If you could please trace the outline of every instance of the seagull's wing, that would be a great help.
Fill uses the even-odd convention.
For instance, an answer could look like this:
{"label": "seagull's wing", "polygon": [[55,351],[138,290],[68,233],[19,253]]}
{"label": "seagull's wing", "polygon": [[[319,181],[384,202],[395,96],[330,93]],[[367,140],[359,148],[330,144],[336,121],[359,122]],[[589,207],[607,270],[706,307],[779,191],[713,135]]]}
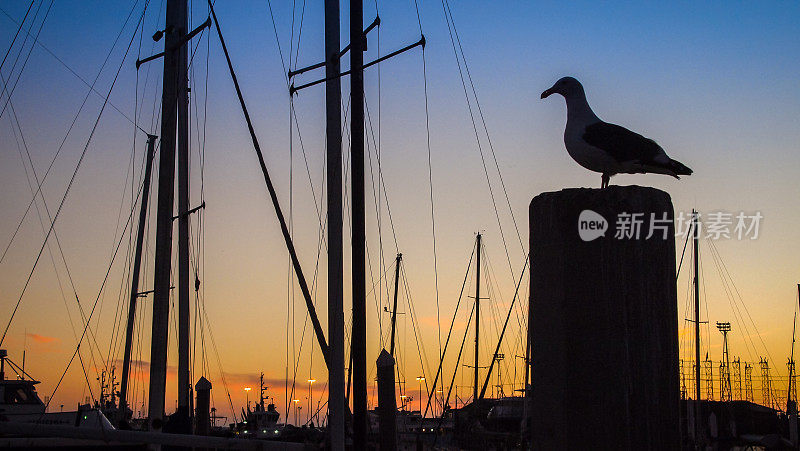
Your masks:
{"label": "seagull's wing", "polygon": [[620,126],[600,121],[586,127],[582,139],[589,144],[606,152],[619,162],[637,161],[642,162],[651,162],[666,158],[663,149],[654,141]]}

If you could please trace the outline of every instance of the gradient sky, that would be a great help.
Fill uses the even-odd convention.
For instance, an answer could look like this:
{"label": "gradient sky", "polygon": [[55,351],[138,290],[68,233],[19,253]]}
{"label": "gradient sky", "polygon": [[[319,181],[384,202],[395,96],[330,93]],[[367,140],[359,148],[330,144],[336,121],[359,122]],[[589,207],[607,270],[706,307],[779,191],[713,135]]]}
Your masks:
{"label": "gradient sky", "polygon": [[[710,3],[484,2],[462,1],[450,5],[520,234],[518,239],[484,133],[481,142],[514,274],[518,277],[527,244],[527,204],[537,193],[571,187],[597,187],[601,179],[570,160],[563,147],[564,103],[559,96],[540,101],[539,94],[561,76],[572,75],[583,82],[591,105],[600,117],[651,137],[696,173],[679,181],[659,175],[620,175],[611,183],[650,185],[671,193],[676,211],[762,213],[758,240],[719,240],[714,243],[749,314],[735,313],[705,241],[702,245],[704,292],[708,321],[731,321],[730,352],[749,362],[769,353],[775,374],[785,376],[797,298],[800,149],[799,29],[800,7],[795,3]],[[298,289],[290,290],[286,251],[215,34],[210,42],[205,157],[202,176],[204,256],[200,268],[206,310],[236,410],[245,402],[244,386],[255,386],[262,370],[283,415],[285,362],[299,354],[297,398],[306,402],[308,375],[316,379],[315,405],[327,376],[318,349],[310,356],[310,328],[300,349],[305,309]],[[444,335],[454,309],[476,231],[483,231],[493,277],[491,306],[498,312],[506,311],[514,286],[440,2],[421,2],[418,7],[424,34],[435,216],[440,316]],[[304,89],[293,99],[301,134],[289,132],[289,97],[267,2],[218,2],[217,13],[284,210],[291,213],[296,243],[307,278],[314,276],[319,224],[303,156],[319,204],[324,158],[324,87]],[[394,226],[427,358],[426,375],[435,370],[438,342],[427,159],[425,97],[421,51],[414,49],[366,72],[366,94],[374,136],[380,136],[381,167]],[[120,113],[107,106],[55,227],[81,306],[90,311],[131,207],[131,158],[139,180],[145,138]],[[32,197],[12,122],[15,111],[38,176],[45,172],[89,88],[42,47],[35,46],[13,93],[11,108],[0,117],[0,244],[5,248]],[[40,394],[51,394],[66,365],[81,331],[79,313],[54,236],[50,237],[53,255],[46,248],[3,344],[16,362],[27,348],[26,370],[42,381]],[[107,93],[143,8],[143,1],[54,2],[38,40],[85,80],[93,81],[121,28],[123,32],[96,84],[97,92]],[[143,65],[137,76],[133,60],[163,50],[148,37],[164,23],[161,1],[152,0],[145,16],[143,41],[136,37],[109,100],[147,130],[157,134],[160,62]],[[292,45],[292,1],[271,1],[284,61],[300,67],[322,60],[322,7],[315,2],[307,3],[300,34],[301,2],[297,2]],[[33,209],[0,265],[0,317],[6,325],[45,235]],[[113,339],[128,246],[126,237],[92,319],[92,334],[81,350],[89,379],[93,378]],[[49,211],[55,213],[102,104],[102,97],[90,95],[43,188]],[[379,2],[381,30],[370,35],[367,61],[419,39],[415,2]],[[202,34],[193,64],[192,205],[202,198],[199,153],[203,133],[208,33]],[[384,197],[382,201],[380,242],[372,186],[368,181],[367,218],[372,282],[391,265],[396,251]],[[401,369],[413,397],[421,370],[409,314],[400,319]],[[53,402],[68,407],[89,395],[79,361],[73,362]],[[213,347],[206,344],[217,409],[229,415]],[[369,295],[369,362],[378,355],[379,343],[375,296]],[[32,41],[14,66],[23,33],[2,68],[3,78],[15,80]],[[8,49],[18,25],[0,13],[0,49]],[[680,324],[683,328],[688,281],[683,271],[678,283]],[[29,2],[3,1],[2,9],[19,22]],[[143,361],[149,359],[149,301],[144,301]],[[191,1],[193,25],[204,21],[208,10],[203,1]],[[721,357],[721,334],[711,329],[709,353],[712,360]],[[486,317],[487,356],[501,315]],[[518,346],[507,346],[504,376],[514,372],[510,356],[521,353]],[[152,249],[149,245],[143,287],[152,285]],[[348,12],[342,5],[342,43],[349,41]],[[469,312],[459,312],[454,335],[460,339]],[[325,259],[321,259],[317,291],[325,293]],[[365,2],[365,22],[375,17],[375,2]],[[167,407],[174,405],[174,377],[168,386]],[[317,299],[324,327],[326,315],[324,294]],[[34,35],[50,2],[44,3],[32,31]],[[299,83],[323,76],[320,71],[300,77]],[[349,282],[349,252],[345,253],[346,286]],[[386,279],[377,288],[386,303]],[[516,338],[520,328],[512,322],[511,337]],[[50,223],[40,201],[43,223]],[[342,81],[346,100],[350,81]]]}

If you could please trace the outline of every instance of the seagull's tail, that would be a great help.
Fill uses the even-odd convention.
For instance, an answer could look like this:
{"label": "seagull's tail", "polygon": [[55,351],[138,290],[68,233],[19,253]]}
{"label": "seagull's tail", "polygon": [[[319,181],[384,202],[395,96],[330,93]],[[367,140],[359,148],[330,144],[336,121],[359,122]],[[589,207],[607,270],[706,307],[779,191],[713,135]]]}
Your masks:
{"label": "seagull's tail", "polygon": [[668,164],[669,171],[670,169],[676,178],[680,175],[690,175],[694,172],[692,170],[683,164],[671,158]]}

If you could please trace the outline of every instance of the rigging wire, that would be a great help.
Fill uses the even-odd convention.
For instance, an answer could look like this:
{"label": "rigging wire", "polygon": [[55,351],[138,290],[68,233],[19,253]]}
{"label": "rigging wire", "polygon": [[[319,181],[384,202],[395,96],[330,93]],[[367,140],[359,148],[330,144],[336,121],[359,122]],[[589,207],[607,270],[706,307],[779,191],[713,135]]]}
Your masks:
{"label": "rigging wire", "polygon": [[[132,261],[135,257],[134,252],[133,227],[129,228],[126,266],[123,270],[124,275],[120,286],[117,311],[115,316],[112,337],[106,358],[106,369],[110,364],[113,368],[112,357],[120,354],[120,347],[123,343],[121,331],[125,309],[132,302],[129,296],[132,284],[139,282],[132,279]],[[135,206],[136,192],[136,187],[144,183],[143,179],[147,157],[147,152],[143,152],[138,181],[134,180],[135,169],[134,165],[136,149],[138,126],[133,122],[132,145],[130,164],[131,178],[131,207]],[[135,87],[133,95],[134,105],[133,118],[139,118],[139,73],[138,69],[135,73]],[[141,19],[139,30],[139,40],[137,48],[137,60],[140,59],[144,32],[145,21]],[[124,202],[124,196],[120,203],[115,236],[118,229],[120,217],[123,210]],[[147,6],[146,4],[142,16],[146,16]],[[149,75],[149,67],[147,68],[146,82]],[[143,186],[142,189],[149,189],[149,186]],[[130,358],[126,354],[123,358]],[[141,99],[144,100],[144,91]],[[146,90],[146,83],[144,89]]]}
{"label": "rigging wire", "polygon": [[712,245],[709,239],[709,248],[711,252],[712,260],[720,276],[726,296],[733,309],[734,319],[738,328],[744,331],[744,344],[749,356],[750,360],[754,361],[755,356],[759,355],[756,349],[756,346],[751,337],[752,336],[741,312],[735,300],[731,291],[731,287],[728,285],[714,249],[711,247]]}
{"label": "rigging wire", "polygon": [[[293,127],[291,114],[293,106],[293,96],[289,95],[289,102],[289,207],[288,218],[289,232],[292,239],[294,239],[293,226],[294,178],[293,171]],[[291,255],[287,253],[288,260],[287,277],[287,347],[288,349],[288,336],[290,331],[296,331],[295,324],[296,317],[295,304],[294,273],[291,261]],[[296,333],[291,333],[291,354],[297,356],[295,362],[290,395],[293,399],[296,386],[296,380],[300,357],[299,353],[296,352]],[[294,33],[296,13],[296,0],[292,1],[292,14],[289,53],[289,68],[291,69],[294,40]],[[306,321],[304,321],[303,335],[300,345],[302,349]],[[289,406],[287,401],[286,408],[286,417],[288,421],[288,410]]]}
{"label": "rigging wire", "polygon": [[[475,137],[486,179],[493,207],[507,259],[512,279],[516,279],[510,257],[496,202],[495,197],[487,167],[475,117],[469,96],[464,75],[464,70],[462,70],[461,60],[456,47],[456,40],[454,33],[455,26],[448,6],[446,0],[442,0],[442,4],[453,50],[459,72],[460,78],[466,101]],[[466,59],[464,63],[466,66]]]}
{"label": "rigging wire", "polygon": [[[298,138],[306,169],[307,176],[314,200],[316,212],[322,233],[324,234],[324,229],[323,224],[324,220],[321,212],[321,208],[317,203],[316,198],[316,192],[312,178],[303,140],[299,122],[293,102],[290,102],[291,114],[297,132]],[[268,0],[268,4],[273,27],[274,34],[282,66],[284,79],[288,90],[290,87],[290,82],[288,78],[288,72],[282,51],[273,12],[270,1]],[[322,196],[320,196],[320,205],[322,201]],[[291,60],[291,54],[288,59]],[[324,179],[323,180],[323,188],[324,186]]]}
{"label": "rigging wire", "polygon": [[[64,304],[71,330],[77,345],[78,336],[76,328],[70,311],[62,282],[55,259],[53,256],[52,246],[48,243],[48,251],[57,281],[62,300]],[[12,122],[12,130],[17,146],[18,151],[22,160],[23,166],[31,193],[34,193],[33,183],[31,182],[20,144],[18,134]],[[42,232],[46,233],[46,228],[37,202],[36,208],[39,221],[42,228]],[[16,113],[12,102],[11,106],[12,118],[16,118]],[[16,126],[19,127],[18,121]]]}
{"label": "rigging wire", "polygon": [[[520,286],[524,277],[525,270],[527,267],[528,258],[526,256],[521,275],[517,284],[516,288],[507,316],[501,332],[499,334],[497,347],[492,355],[492,362],[489,367],[485,381],[481,390],[480,398],[482,399],[490,379],[492,369],[497,355],[501,348],[502,340],[507,326],[513,310],[513,305],[516,301]],[[498,375],[500,369],[498,366]]]}
{"label": "rigging wire", "polygon": [[[272,202],[279,220],[280,226],[287,245],[291,253],[294,253],[294,248],[288,233],[284,218],[281,212],[276,193],[273,186],[251,121],[228,53],[222,37],[221,32],[213,7],[209,1],[212,16],[214,20],[223,50],[225,54],[230,74],[236,88],[237,93],[247,124],[253,143],[254,148],[258,158]],[[307,286],[297,259],[293,255],[293,261],[298,278],[301,283],[301,288],[308,308],[313,309],[310,291]],[[325,343],[325,339],[318,321],[312,317],[316,337],[320,342],[320,347],[326,360],[326,366],[328,356]]]}
{"label": "rigging wire", "polygon": [[225,373],[222,368],[221,360],[211,326],[204,303],[202,315],[206,318],[204,322],[207,327],[212,348],[216,357],[219,372],[223,383],[223,387],[226,393],[229,407],[233,418],[235,418],[236,414],[233,405]]}
{"label": "rigging wire", "polygon": [[405,297],[412,324],[412,332],[413,330],[422,373],[425,378],[425,389],[428,390],[428,379],[426,369],[426,363],[429,368],[428,358],[425,349],[424,342],[420,339],[421,335],[419,324],[419,319],[414,308],[414,304],[412,301],[411,294],[405,271],[405,265],[401,265],[401,271],[400,271],[404,285],[405,293]]}
{"label": "rigging wire", "polygon": [[[399,248],[396,231],[394,225],[388,198],[388,193],[386,187],[381,166],[379,163],[378,168],[378,176],[380,188],[378,193],[382,192],[382,197],[384,201],[394,242],[396,253],[399,253]],[[366,101],[366,94],[365,96],[365,107],[367,122],[369,127],[370,133],[367,138],[372,137],[373,145],[375,148],[379,147],[379,141],[376,141],[371,115],[368,104]],[[345,116],[347,115],[348,107],[345,110]],[[347,105],[349,108],[349,100]]]}
{"label": "rigging wire", "polygon": [[[25,293],[46,245],[49,237],[61,212],[70,190],[78,173],[87,151],[101,119],[109,98],[112,92],[134,39],[136,35],[134,31],[116,73],[104,102],[99,112],[74,171],[73,172],[64,194],[54,216],[46,235],[22,290],[0,340],[1,347],[6,335]],[[143,20],[144,14],[141,14],[139,21]],[[41,183],[37,190],[41,191]],[[136,27],[138,30],[138,21]],[[149,3],[149,0],[145,3]]]}
{"label": "rigging wire", "polygon": [[455,36],[464,65],[471,88],[487,140],[498,174],[498,177],[501,184],[509,211],[518,239],[521,248],[524,254],[525,249],[517,223],[510,202],[508,194],[492,142],[480,103],[464,52],[448,0],[444,0],[446,5],[453,28],[453,33]]}
{"label": "rigging wire", "polygon": [[679,264],[676,271],[676,281],[678,279],[684,258],[688,243],[688,240],[691,234],[691,226],[690,227],[686,237],[681,255]]}
{"label": "rigging wire", "polygon": [[[711,239],[706,238],[715,264],[717,268],[731,304],[735,309],[735,313],[741,318],[736,320],[745,331],[745,338],[749,340],[755,354],[757,355],[755,342],[745,320],[745,317],[742,313],[742,309],[753,328],[754,333],[758,336],[760,342],[769,359],[775,362],[770,353],[757,327],[744,302],[738,289],[735,284],[731,275],[720,254],[718,249]],[[740,309],[737,304],[741,305]]]}
{"label": "rigging wire", "polygon": [[[20,46],[19,50],[17,51],[11,68],[9,72],[9,80],[14,77],[14,73],[20,58],[25,50],[28,42],[28,38],[34,36],[28,31],[32,30],[35,25],[41,9],[45,1],[41,1],[26,31],[25,38]],[[0,99],[6,93],[8,86],[5,82],[0,93]],[[14,49],[11,47],[8,52]],[[22,24],[18,24],[18,26],[22,26]],[[18,22],[11,20],[15,23]],[[6,13],[6,15],[11,16]]]}
{"label": "rigging wire", "polygon": [[[103,94],[95,89],[93,84],[91,84],[79,74],[61,58],[30,33],[29,31],[25,30],[30,37],[34,38],[34,42],[49,54],[69,72],[77,78],[81,82],[88,87],[90,87],[91,91],[101,99],[103,98]],[[123,117],[141,131],[146,133],[147,131],[140,126],[120,108],[110,101],[109,100],[109,105]],[[20,27],[22,26],[22,22],[18,22],[6,11],[0,5],[0,11],[14,23],[19,23]]]}
{"label": "rigging wire", "polygon": [[[378,140],[376,144],[373,134],[373,145],[375,149],[379,176],[382,174],[381,155],[381,142],[380,138],[381,130],[381,66],[379,63],[376,68],[377,74],[377,99],[378,109],[377,113],[378,131]],[[381,209],[382,199],[379,178],[379,183],[376,204],[377,202],[377,223],[379,246],[379,272],[384,271],[386,266],[385,261],[383,241],[383,229]],[[376,58],[380,56],[380,27],[378,25],[376,41]],[[382,337],[382,324],[380,312],[378,313],[379,337]],[[377,298],[378,304],[383,299],[381,291],[381,286],[379,282],[379,290]],[[387,279],[386,284],[386,299],[388,305],[389,299],[389,288]],[[377,0],[375,0],[375,15],[379,18],[379,13]],[[372,176],[372,166],[370,157],[370,162],[371,180],[375,179]],[[372,131],[371,117],[370,120],[370,130]],[[374,197],[374,180],[373,182],[373,195]],[[367,102],[365,98],[364,103],[366,107]],[[367,146],[370,140],[367,137]],[[381,343],[381,348],[384,348],[383,343]]]}
{"label": "rigging wire", "polygon": [[[66,366],[50,397],[51,401],[53,399],[76,355],[78,354],[83,340],[89,327],[90,323],[105,287],[118,252],[123,240],[124,236],[123,234],[119,239],[116,247],[112,256],[107,270],[100,287],[97,297],[96,297],[80,338],[77,346]],[[131,209],[126,224],[126,228],[130,225],[135,209],[135,204]],[[49,406],[49,402],[45,408],[45,412]],[[57,219],[58,211],[54,220]]]}
{"label": "rigging wire", "polygon": [[[446,409],[449,405],[449,401],[454,385],[456,376],[457,376],[461,359],[466,341],[467,336],[469,332],[469,328],[475,312],[475,305],[473,304],[468,320],[466,324],[464,333],[455,364],[452,377],[449,385],[447,394],[443,402]],[[444,415],[440,415],[436,430],[441,430],[442,423],[445,417]],[[435,434],[433,446],[435,449],[439,434]],[[458,396],[456,392],[456,404],[458,401]]]}
{"label": "rigging wire", "polygon": [[[434,276],[435,294],[437,313],[437,333],[440,359],[443,351],[442,349],[439,292],[438,279],[438,270],[436,246],[435,213],[434,193],[432,172],[431,153],[430,126],[429,112],[427,71],[426,66],[425,47],[423,44],[421,53],[422,57],[425,109],[427,156],[430,205],[433,256],[434,264]],[[415,9],[420,33],[423,36],[423,32],[419,10],[418,1],[414,0]]]}
{"label": "rigging wire", "polygon": [[[324,225],[326,221],[322,219],[322,214],[317,202],[317,198],[303,142],[299,124],[294,106],[293,99],[290,95],[290,116],[289,120],[290,140],[290,223],[292,222],[293,176],[293,150],[293,125],[296,125],[301,150],[319,224],[319,244],[326,244],[324,240]],[[293,1],[292,26],[290,41],[289,62],[291,67],[292,56],[294,52],[295,66],[299,53],[299,41],[304,19],[305,3],[304,1],[298,36],[297,52],[294,51],[294,20],[296,16]],[[271,5],[268,0],[268,5],[273,25],[273,29],[281,61],[285,81],[288,89],[290,85],[284,60]],[[285,365],[285,417],[287,422],[289,405],[288,365]],[[292,269],[290,269],[289,289],[292,296],[286,301],[291,307],[286,307],[292,311],[291,322],[295,319],[293,297],[294,291],[291,287],[295,286],[291,280]],[[299,363],[300,354],[293,352],[297,357],[292,384],[291,395],[293,397],[296,380],[297,367]],[[313,286],[316,287],[317,275],[321,246],[318,245]],[[286,360],[287,364],[289,360],[288,348],[290,327],[288,323],[290,320],[287,315],[287,342]],[[304,335],[308,319],[308,312],[304,323],[300,346],[302,351]],[[313,363],[313,341],[311,345],[312,365]],[[324,193],[324,186],[320,196],[320,204]],[[295,338],[292,334],[293,350],[295,345]],[[316,299],[316,290],[313,298]],[[292,325],[291,330],[295,330]]]}
{"label": "rigging wire", "polygon": [[36,0],[31,0],[31,1],[21,22],[19,22],[19,26],[13,37],[8,49],[5,54],[3,58],[2,62],[0,62],[0,70],[1,70],[8,56],[13,48],[17,38],[19,34],[22,29],[24,24],[35,1]]}
{"label": "rigging wire", "polygon": [[[702,294],[701,298],[704,300],[703,305],[705,309],[705,313],[706,319],[705,323],[706,341],[706,358],[707,360],[710,348],[710,335],[711,337],[710,328],[710,316],[708,310],[708,299],[706,289],[706,279],[704,271],[703,260],[698,259],[699,263],[700,277],[700,281],[702,284]],[[711,398],[710,394],[708,397]]]}
{"label": "rigging wire", "polygon": [[[116,46],[125,28],[126,28],[134,9],[133,7],[116,37],[100,68],[82,102],[78,110],[74,116],[63,138],[37,188],[36,193],[32,198],[14,231],[0,258],[1,264],[8,252],[34,202],[36,197],[42,189],[43,185],[50,173],[56,161],[79,117],[91,93],[94,86],[98,81]],[[101,114],[109,100],[111,89],[109,89],[109,93],[104,98]],[[117,76],[120,73],[118,69]]]}
{"label": "rigging wire", "polygon": [[[126,265],[122,273],[127,273],[127,277],[122,277],[120,285],[119,295],[117,303],[118,307],[115,313],[112,331],[112,339],[109,343],[108,352],[104,364],[106,369],[111,362],[112,356],[117,354],[121,336],[120,331],[126,303],[131,303],[127,295],[130,291],[132,265],[133,249],[133,226],[129,230],[127,254],[125,261]],[[134,181],[135,171],[135,163],[137,127],[133,127],[131,156],[124,186],[130,176],[131,184],[131,205],[135,205],[136,187],[143,183],[144,166],[146,162],[146,152],[143,153],[143,158],[138,182]],[[137,69],[135,76],[134,103],[134,117],[138,117],[138,102],[139,74]],[[139,37],[137,49],[137,61],[141,56],[141,49],[144,32],[144,20],[140,20],[141,27],[136,26]],[[125,194],[124,189],[120,203],[114,237],[118,233],[119,225],[125,205]],[[146,15],[146,4],[142,17]],[[101,316],[102,306],[97,316]]]}
{"label": "rigging wire", "polygon": [[[689,314],[691,310],[691,300],[693,295],[691,291],[692,285],[692,277],[687,275],[687,282],[685,295],[684,312],[684,325],[690,323]],[[693,361],[694,352],[693,342],[689,338],[689,333],[683,333],[680,349],[684,349],[684,359],[688,362]],[[688,245],[688,239],[692,234],[695,226],[692,220],[687,231],[686,242]],[[694,262],[694,253],[690,253],[690,263]],[[685,243],[684,248],[684,252],[685,254],[686,245]],[[685,329],[688,326],[684,326]]]}
{"label": "rigging wire", "polygon": [[[204,212],[202,208],[198,211],[197,230],[197,241],[192,247],[193,258],[192,262],[195,276],[195,318],[193,338],[192,363],[193,379],[195,379],[197,360],[196,346],[198,338],[198,326],[200,330],[200,368],[203,375],[211,374],[206,354],[204,327],[200,313],[201,307],[205,302],[205,285],[201,283],[200,272],[204,283],[205,257]],[[202,131],[198,123],[195,129],[198,135],[197,140],[200,171],[200,198],[201,205],[205,203],[204,190],[204,175],[207,117],[208,91],[210,48],[210,34],[206,41],[204,96]],[[199,122],[200,115],[198,109],[196,96],[192,96],[195,108],[194,120]],[[192,83],[195,84],[194,67],[192,67]]]}
{"label": "rigging wire", "polygon": [[[15,90],[32,52],[34,45],[32,45],[28,52],[22,65],[17,75],[17,77],[10,91],[7,91],[7,85],[4,86],[2,92],[0,92],[0,98],[5,93],[7,97],[7,100],[0,113],[1,118],[8,104],[12,97]],[[51,0],[50,3],[40,24],[36,34],[35,39],[39,36],[52,7],[54,0]],[[16,64],[24,49],[25,44],[27,41],[27,33],[26,38],[12,66],[11,73],[13,74]],[[35,21],[39,11],[44,3],[40,3],[32,22],[32,26]]]}
{"label": "rigging wire", "polygon": [[450,341],[451,336],[454,326],[459,307],[463,298],[464,289],[468,280],[469,272],[474,256],[475,256],[476,244],[474,244],[473,249],[470,255],[464,278],[457,302],[453,312],[453,316],[451,322],[445,342],[442,355],[440,357],[436,375],[432,384],[431,393],[428,397],[428,401],[423,415],[421,416],[425,417],[430,407],[430,399],[434,394],[440,375],[442,375],[445,354]]}

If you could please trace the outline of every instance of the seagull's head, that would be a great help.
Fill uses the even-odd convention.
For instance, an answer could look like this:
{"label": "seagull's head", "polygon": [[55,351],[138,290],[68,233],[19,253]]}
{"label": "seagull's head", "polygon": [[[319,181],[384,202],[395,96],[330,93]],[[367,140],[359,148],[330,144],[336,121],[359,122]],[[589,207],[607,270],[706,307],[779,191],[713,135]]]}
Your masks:
{"label": "seagull's head", "polygon": [[552,94],[556,93],[560,94],[566,98],[571,98],[577,96],[583,95],[583,88],[581,84],[577,79],[568,76],[560,79],[550,88],[541,93],[541,99],[546,98]]}

